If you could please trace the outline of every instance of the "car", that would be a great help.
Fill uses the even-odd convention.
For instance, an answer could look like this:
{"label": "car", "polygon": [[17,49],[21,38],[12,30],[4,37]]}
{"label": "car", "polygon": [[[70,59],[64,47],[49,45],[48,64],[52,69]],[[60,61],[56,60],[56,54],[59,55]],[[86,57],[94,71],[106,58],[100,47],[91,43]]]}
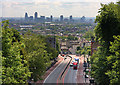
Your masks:
{"label": "car", "polygon": [[76,62],[77,61],[73,60],[72,63]]}
{"label": "car", "polygon": [[68,58],[66,57],[64,57],[64,60]]}
{"label": "car", "polygon": [[76,69],[77,71],[77,62],[74,62],[73,65],[73,69]]}
{"label": "car", "polygon": [[71,68],[73,65],[73,63],[71,63],[70,66]]}
{"label": "car", "polygon": [[85,75],[85,78],[89,78],[89,76],[87,75]]}

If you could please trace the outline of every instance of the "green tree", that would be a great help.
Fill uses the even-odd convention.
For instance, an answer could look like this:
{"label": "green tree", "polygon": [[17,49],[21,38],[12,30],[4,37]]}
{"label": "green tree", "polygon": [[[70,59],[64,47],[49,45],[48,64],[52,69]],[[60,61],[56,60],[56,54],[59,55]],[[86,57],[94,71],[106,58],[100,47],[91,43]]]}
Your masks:
{"label": "green tree", "polygon": [[100,8],[99,14],[100,15],[96,16],[96,20],[95,21],[97,22],[97,26],[95,27],[95,31],[96,39],[97,39],[103,43],[105,47],[105,44],[109,50],[110,42],[111,41],[115,40],[113,39],[113,35],[119,35],[120,31],[118,27],[119,24],[118,15],[117,5],[113,3],[111,3],[107,5],[105,4],[101,4],[102,8]]}
{"label": "green tree", "polygon": [[84,36],[83,34],[83,36],[85,39],[90,41],[92,36],[93,38],[95,35],[94,36],[94,31],[92,30],[90,30],[86,32]]}
{"label": "green tree", "polygon": [[40,80],[42,75],[44,74],[47,68],[50,64],[50,58],[51,54],[48,54],[46,50],[45,51],[46,47],[45,44],[46,46],[46,44],[43,39],[45,37],[40,36],[30,33],[26,33],[24,36],[24,42],[26,46],[25,49],[26,53],[26,57],[27,56],[31,57],[29,59],[29,64],[30,70],[32,73],[31,79],[34,79],[34,81]]}
{"label": "green tree", "polygon": [[2,84],[2,51],[0,51],[0,84]]}
{"label": "green tree", "polygon": [[[51,60],[55,59],[58,55],[59,54],[60,48],[59,48],[59,43],[58,43],[57,38],[55,38],[54,36],[47,36],[44,38],[44,40],[46,44],[46,50],[48,52],[48,54],[51,54],[50,58]],[[49,41],[47,41],[50,38],[55,40],[55,43],[54,44],[56,45],[56,48],[52,47],[52,44]],[[56,44],[55,44],[56,43]]]}
{"label": "green tree", "polygon": [[9,27],[9,21],[3,21],[2,24],[3,24],[2,31],[2,83],[4,84],[19,83],[23,84],[27,82],[28,77],[30,77],[30,73],[31,74],[28,67],[28,63],[25,56],[23,55],[23,51],[25,46],[23,42],[22,44],[22,38],[20,34],[19,36],[19,32],[15,31],[17,30],[11,29]]}
{"label": "green tree", "polygon": [[[110,58],[110,56],[114,54],[109,50],[112,49],[108,47],[110,47],[110,42],[113,42],[114,40],[113,36],[115,35],[119,35],[120,33],[120,20],[118,10],[118,5],[113,3],[109,3],[111,4],[106,5],[108,4],[101,4],[102,8],[100,8],[99,14],[96,18],[97,26],[96,25],[95,30],[96,40],[99,40],[100,45],[101,45],[98,49],[98,51],[94,54],[93,55],[91,58],[91,63],[92,63],[91,67],[92,71],[92,75],[93,75],[97,83],[101,85],[102,83],[102,85],[106,84],[104,85],[108,85],[116,78],[114,77],[113,77],[109,74],[112,72],[114,73],[114,71],[112,71],[113,68],[114,57]],[[116,67],[115,69],[117,69]]]}
{"label": "green tree", "polygon": [[112,69],[113,70],[109,70],[105,73],[109,76],[110,80],[110,85],[118,85],[120,82],[120,35],[116,36],[114,36],[114,40],[115,38],[114,42],[111,42],[110,51],[111,53],[112,51],[112,56],[111,54],[108,58],[107,56],[107,61],[110,63],[112,63],[112,67],[111,65]]}

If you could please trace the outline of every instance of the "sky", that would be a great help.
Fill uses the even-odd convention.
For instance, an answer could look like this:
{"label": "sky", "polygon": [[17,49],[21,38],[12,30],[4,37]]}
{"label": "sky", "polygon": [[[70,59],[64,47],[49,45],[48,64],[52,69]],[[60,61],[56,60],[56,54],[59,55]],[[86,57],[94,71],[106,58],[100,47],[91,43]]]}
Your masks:
{"label": "sky", "polygon": [[59,17],[60,15],[64,15],[64,17],[69,17],[71,15],[74,17],[80,17],[84,16],[89,17],[94,17],[98,14],[97,12],[99,11],[100,7],[100,3],[107,4],[111,2],[117,3],[116,2],[119,0],[0,0],[0,17],[23,17],[25,16],[25,12],[29,13],[28,14],[28,16],[34,16],[34,13],[37,12],[38,12],[38,17],[43,16],[43,15],[49,17],[47,16],[53,15],[55,17]]}

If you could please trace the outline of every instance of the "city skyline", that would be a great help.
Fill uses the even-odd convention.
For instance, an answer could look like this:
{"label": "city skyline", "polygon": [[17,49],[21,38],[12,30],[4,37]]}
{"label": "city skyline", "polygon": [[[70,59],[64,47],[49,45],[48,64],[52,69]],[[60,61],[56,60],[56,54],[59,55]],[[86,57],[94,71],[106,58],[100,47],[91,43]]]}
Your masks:
{"label": "city skyline", "polygon": [[34,15],[34,13],[36,10],[39,14],[39,16],[44,16],[42,15],[46,16],[53,15],[55,17],[59,17],[61,15],[65,15],[63,16],[67,17],[71,15],[75,17],[80,17],[84,16],[89,17],[95,17],[98,13],[96,12],[98,12],[100,7],[100,3],[107,4],[111,2],[112,1],[115,3],[116,1],[117,3],[117,0],[95,0],[97,1],[91,0],[30,0],[32,1],[26,0],[3,0],[5,1],[1,1],[0,6],[0,10],[1,12],[0,17],[24,17],[24,13],[26,12],[30,15],[28,16]]}

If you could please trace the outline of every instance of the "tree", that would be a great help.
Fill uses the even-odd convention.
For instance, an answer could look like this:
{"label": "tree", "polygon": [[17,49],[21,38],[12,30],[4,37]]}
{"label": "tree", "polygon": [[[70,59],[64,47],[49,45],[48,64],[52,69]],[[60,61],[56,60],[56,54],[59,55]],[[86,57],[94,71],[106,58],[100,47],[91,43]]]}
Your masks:
{"label": "tree", "polygon": [[31,79],[34,79],[34,81],[40,80],[42,75],[44,74],[47,68],[50,64],[50,58],[51,54],[48,54],[46,50],[45,51],[46,47],[45,44],[46,46],[46,44],[43,39],[44,37],[33,34],[28,32],[28,34],[27,32],[24,36],[24,42],[26,46],[25,48],[26,56],[27,56],[31,57],[29,59],[29,64],[30,70],[32,73]]}
{"label": "tree", "polygon": [[111,65],[112,69],[113,70],[109,70],[105,73],[109,76],[110,80],[110,84],[113,85],[118,85],[120,82],[120,35],[116,36],[114,36],[114,40],[115,38],[114,42],[111,42],[110,51],[110,52],[114,53],[108,57],[107,56],[107,61],[110,63],[112,63],[112,67]]}
{"label": "tree", "polygon": [[111,41],[115,40],[113,39],[113,35],[119,35],[120,31],[118,27],[119,24],[118,15],[117,5],[113,3],[111,3],[107,5],[105,4],[106,5],[102,4],[101,3],[102,8],[100,8],[99,14],[100,15],[96,16],[96,20],[95,21],[97,22],[97,26],[95,27],[95,31],[96,39],[97,39],[103,43],[105,47],[105,44],[109,50],[110,42]]}
{"label": "tree", "polygon": [[115,68],[113,69],[115,61],[116,61],[116,56],[113,57],[114,53],[111,51],[109,51],[113,48],[110,48],[111,44],[109,43],[114,41],[114,40],[113,36],[115,35],[119,35],[120,33],[120,19],[119,14],[118,5],[113,3],[111,3],[107,5],[105,4],[106,5],[101,4],[102,8],[100,8],[99,14],[96,18],[97,26],[96,25],[95,30],[96,40],[98,40],[101,46],[99,47],[97,52],[91,57],[91,61],[92,65],[91,64],[92,74],[95,79],[97,83],[101,85],[102,84],[108,85],[114,83],[112,84],[116,83],[117,79],[113,74],[115,74],[115,71],[119,68]]}
{"label": "tree", "polygon": [[2,24],[3,24],[2,31],[2,83],[5,84],[10,84],[19,83],[23,84],[27,82],[28,77],[30,77],[31,72],[30,72],[28,67],[28,63],[25,56],[23,54],[24,48],[25,46],[23,42],[22,44],[22,38],[20,34],[19,36],[19,32],[13,29],[10,29],[8,23],[9,25],[9,21],[3,21]]}
{"label": "tree", "polygon": [[0,84],[2,84],[2,51],[0,49]]}
{"label": "tree", "polygon": [[94,36],[94,31],[92,30],[90,30],[86,32],[84,36],[83,34],[83,36],[85,39],[90,41],[92,36],[93,38]]}
{"label": "tree", "polygon": [[78,40],[78,38],[71,35],[70,35],[66,38],[69,40]]}

